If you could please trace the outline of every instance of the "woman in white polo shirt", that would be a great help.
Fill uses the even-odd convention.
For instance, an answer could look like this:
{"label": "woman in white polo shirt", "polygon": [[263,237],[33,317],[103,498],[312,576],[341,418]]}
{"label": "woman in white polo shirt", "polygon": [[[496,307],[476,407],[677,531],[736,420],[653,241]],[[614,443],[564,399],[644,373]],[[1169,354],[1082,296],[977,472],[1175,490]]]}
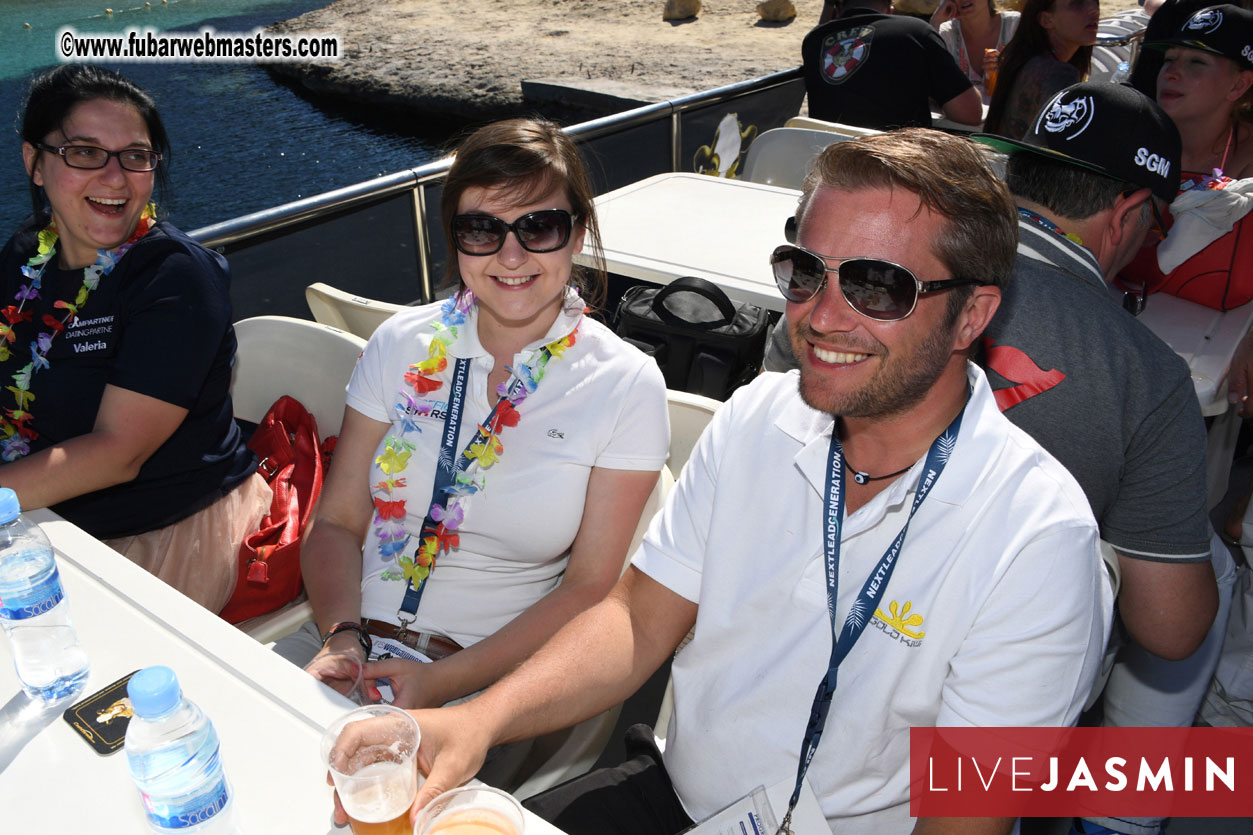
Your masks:
{"label": "woman in white polo shirt", "polygon": [[303,574],[316,621],[278,644],[277,651],[300,664],[330,685],[344,689],[335,652],[425,658],[434,661],[392,678],[396,703],[409,708],[438,705],[484,688],[532,652],[555,630],[603,596],[618,578],[632,534],[667,455],[669,438],[664,381],[656,363],[583,312],[603,295],[604,270],[582,270],[572,262],[585,243],[600,256],[591,187],[572,141],[552,122],[519,118],[482,127],[460,145],[440,200],[450,258],[447,272],[460,289],[450,300],[397,313],[372,336],[349,383],[343,429],[313,527],[302,553]]}

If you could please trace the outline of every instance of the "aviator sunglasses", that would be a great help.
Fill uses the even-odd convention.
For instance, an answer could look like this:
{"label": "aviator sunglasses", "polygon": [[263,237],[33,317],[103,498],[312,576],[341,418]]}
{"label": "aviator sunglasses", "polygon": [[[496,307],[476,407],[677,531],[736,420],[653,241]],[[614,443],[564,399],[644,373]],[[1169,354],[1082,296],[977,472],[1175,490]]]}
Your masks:
{"label": "aviator sunglasses", "polygon": [[571,232],[574,218],[570,212],[562,209],[552,209],[528,213],[509,223],[494,216],[479,214],[460,214],[453,217],[451,224],[452,237],[456,248],[464,254],[475,256],[493,255],[501,250],[508,233],[512,230],[523,249],[533,253],[545,253],[558,250],[566,246]]}
{"label": "aviator sunglasses", "polygon": [[854,311],[876,321],[894,321],[906,318],[913,312],[919,296],[959,286],[981,283],[972,279],[958,278],[927,282],[920,281],[911,271],[900,265],[876,258],[856,257],[842,260],[836,268],[828,267],[823,256],[793,244],[776,247],[771,257],[771,264],[778,288],[787,300],[794,303],[807,302],[821,292],[827,281],[826,273],[836,273],[842,295]]}

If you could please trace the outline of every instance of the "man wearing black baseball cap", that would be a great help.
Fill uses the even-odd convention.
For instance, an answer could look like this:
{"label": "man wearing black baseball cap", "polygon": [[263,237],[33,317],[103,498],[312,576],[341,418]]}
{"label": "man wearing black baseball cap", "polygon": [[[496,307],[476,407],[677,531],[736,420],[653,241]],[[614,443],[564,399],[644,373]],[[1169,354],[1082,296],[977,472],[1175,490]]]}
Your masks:
{"label": "man wearing black baseball cap", "polygon": [[[1179,186],[1180,137],[1172,122],[1153,101],[1130,87],[1105,83],[1080,83],[1061,91],[1044,107],[1021,142],[984,134],[974,138],[1009,155],[1007,181],[1019,208],[1019,248],[1014,277],[984,338],[985,366],[1002,411],[1068,467],[1083,488],[1121,570],[1119,617],[1126,640],[1105,691],[1104,720],[1106,725],[1189,726],[1218,658],[1234,569],[1229,554],[1214,535],[1206,514],[1205,429],[1186,362],[1113,300],[1106,285],[1140,248],[1157,212],[1153,201],[1171,202]],[[1076,822],[1076,832],[1157,833],[1158,821]],[[1220,591],[1215,574],[1225,575],[1226,591]]]}

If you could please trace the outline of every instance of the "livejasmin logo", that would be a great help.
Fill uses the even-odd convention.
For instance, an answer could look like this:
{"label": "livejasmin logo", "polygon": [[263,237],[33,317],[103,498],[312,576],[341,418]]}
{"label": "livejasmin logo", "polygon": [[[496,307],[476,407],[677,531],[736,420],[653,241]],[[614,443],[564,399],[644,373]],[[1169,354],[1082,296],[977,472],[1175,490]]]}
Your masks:
{"label": "livejasmin logo", "polygon": [[[981,765],[978,759],[958,757],[956,761],[956,782],[952,785],[937,785],[935,757],[929,759],[929,791],[962,791],[964,777],[968,786],[971,771],[984,791],[990,791],[997,780],[1008,781],[1010,790],[1015,792],[1054,791],[1074,792],[1078,790],[1119,792],[1129,788],[1128,771],[1136,778],[1135,791],[1175,791],[1179,776],[1178,787],[1186,792],[1202,786],[1197,773],[1203,766],[1190,757],[1183,757],[1181,763],[1173,763],[1169,757],[1154,763],[1145,758],[1129,763],[1125,757],[1107,757],[1101,767],[1108,780],[1099,786],[1092,768],[1083,756],[1074,762],[1061,763],[1061,758],[1055,756],[1043,758],[1024,757],[998,758],[994,763]],[[1230,790],[1235,790],[1235,758],[1228,756],[1222,764],[1204,757],[1204,791],[1213,792],[1218,782]],[[1047,770],[1047,781],[1037,782],[1041,760]]]}
{"label": "livejasmin logo", "polygon": [[910,816],[1067,817],[1071,816],[1198,817],[1253,817],[1253,728],[1175,728],[915,727],[910,729]]}

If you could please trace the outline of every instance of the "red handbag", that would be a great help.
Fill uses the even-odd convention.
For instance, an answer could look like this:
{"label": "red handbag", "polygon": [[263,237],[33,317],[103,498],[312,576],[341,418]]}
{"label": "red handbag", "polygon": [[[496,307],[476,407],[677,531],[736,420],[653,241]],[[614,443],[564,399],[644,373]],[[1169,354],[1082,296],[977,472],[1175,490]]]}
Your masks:
{"label": "red handbag", "polygon": [[[248,443],[259,459],[258,471],[269,483],[274,493],[270,511],[261,521],[259,528],[244,539],[238,555],[239,567],[236,588],[220,616],[232,624],[278,609],[298,597],[303,588],[300,564],[300,546],[303,532],[321,491],[324,471],[329,462],[320,446],[316,420],[300,402],[289,396],[282,396],[267,412]],[[332,448],[334,439],[328,439],[328,448]]]}

